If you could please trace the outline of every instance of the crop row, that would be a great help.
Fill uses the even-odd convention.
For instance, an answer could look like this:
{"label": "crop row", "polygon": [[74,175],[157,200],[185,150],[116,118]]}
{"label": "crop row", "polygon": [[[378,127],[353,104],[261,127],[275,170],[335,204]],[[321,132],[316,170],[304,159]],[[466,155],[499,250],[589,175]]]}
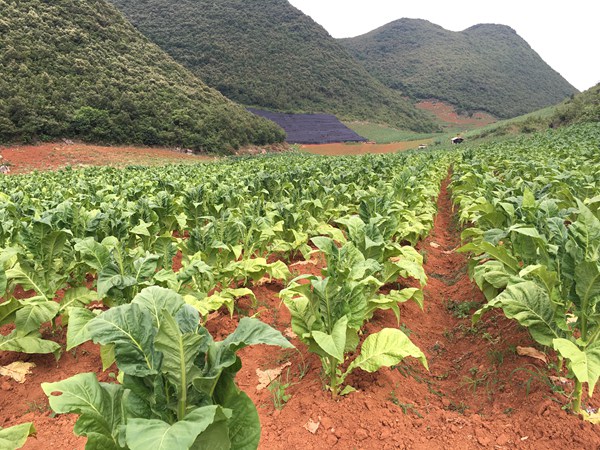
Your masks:
{"label": "crop row", "polygon": [[471,253],[470,273],[489,301],[473,316],[474,323],[487,311],[493,308],[501,308],[506,316],[526,327],[536,342],[557,352],[559,362],[555,368],[561,375],[566,361],[568,376],[575,381],[572,409],[592,421],[598,421],[598,415],[591,409],[582,409],[583,384],[587,384],[590,398],[600,375],[600,156],[598,149],[600,126],[595,124],[537,136],[531,139],[489,146],[463,152],[462,161],[455,165],[451,189],[463,224],[471,225],[461,235],[466,244],[460,250]]}
{"label": "crop row", "polygon": [[[104,366],[117,362],[119,384],[98,383],[94,374],[81,374],[61,382],[42,385],[55,412],[80,414],[74,432],[87,437],[89,448],[156,448],[162,435],[164,448],[255,448],[260,435],[258,416],[250,399],[236,386],[234,376],[242,365],[235,352],[246,346],[260,343],[287,347],[292,346],[280,333],[255,319],[241,319],[237,330],[223,341],[215,342],[204,327],[209,313],[224,306],[232,312],[236,298],[254,295],[248,286],[265,276],[290,282],[280,295],[292,314],[292,329],[321,359],[333,397],[353,390],[344,381],[353,369],[373,371],[412,355],[427,365],[424,354],[398,329],[385,329],[367,337],[357,352],[362,327],[377,309],[391,309],[399,316],[399,303],[413,299],[422,305],[423,295],[419,288],[407,288],[384,295],[378,292],[383,285],[404,278],[414,278],[422,285],[426,282],[421,255],[410,246],[426,235],[433,223],[436,196],[453,156],[447,153],[411,154],[352,158],[328,158],[294,155],[235,160],[217,164],[153,168],[131,167],[124,169],[98,168],[6,177],[0,181],[0,216],[0,325],[14,324],[13,331],[0,338],[0,350],[61,355],[62,347],[39,332],[43,323],[67,325],[67,350],[91,339],[100,346]],[[293,280],[287,265],[293,257],[309,258],[313,252],[321,252],[328,263],[321,276],[301,275]],[[358,355],[343,373],[340,368],[350,352]]]}

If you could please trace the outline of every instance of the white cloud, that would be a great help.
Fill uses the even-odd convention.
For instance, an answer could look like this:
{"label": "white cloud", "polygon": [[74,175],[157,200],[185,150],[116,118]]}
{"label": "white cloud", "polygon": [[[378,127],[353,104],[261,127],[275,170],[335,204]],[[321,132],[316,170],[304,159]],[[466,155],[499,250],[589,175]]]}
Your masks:
{"label": "white cloud", "polygon": [[600,58],[598,58],[600,42],[600,26],[597,21],[600,16],[600,3],[590,0],[575,0],[556,2],[517,0],[455,0],[451,2],[442,0],[393,1],[389,0],[290,0],[291,4],[310,16],[336,38],[357,36],[397,19],[405,17],[425,19],[452,31],[460,31],[479,23],[496,23],[512,26],[544,60],[578,89],[584,90],[600,82]]}

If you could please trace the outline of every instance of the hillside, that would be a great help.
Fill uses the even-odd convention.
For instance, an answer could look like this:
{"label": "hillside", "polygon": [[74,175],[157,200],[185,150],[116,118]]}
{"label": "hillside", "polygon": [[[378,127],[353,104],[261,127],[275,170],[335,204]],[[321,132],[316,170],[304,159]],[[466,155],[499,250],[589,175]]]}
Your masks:
{"label": "hillside", "polygon": [[110,0],[119,7],[138,29],[167,52],[176,60],[190,69],[210,86],[216,88],[226,96],[245,105],[287,112],[330,113],[344,119],[363,119],[421,131],[433,130],[434,126],[429,118],[417,110],[406,100],[377,81],[358,63],[322,27],[284,0],[255,0],[250,2],[239,0]]}
{"label": "hillside", "polygon": [[561,126],[579,123],[594,122],[600,122],[600,82],[598,84],[583,92],[572,97],[556,107],[556,110],[552,118],[552,126]]}
{"label": "hillside", "polygon": [[476,25],[461,32],[450,31],[424,20],[410,19],[400,19],[361,36],[339,40],[372,74],[386,85],[418,99],[434,98],[448,102],[465,111],[485,111],[499,117],[512,117],[539,109],[559,102],[577,90],[542,60],[536,52],[510,27],[491,24]]}
{"label": "hillside", "polygon": [[44,140],[67,137],[97,142],[181,146],[202,150],[223,151],[249,144],[265,144],[283,140],[285,136],[282,130],[273,123],[252,115],[208,87],[135,30],[116,8],[103,0],[55,0],[51,2],[40,0],[0,0],[0,127],[0,142]]}

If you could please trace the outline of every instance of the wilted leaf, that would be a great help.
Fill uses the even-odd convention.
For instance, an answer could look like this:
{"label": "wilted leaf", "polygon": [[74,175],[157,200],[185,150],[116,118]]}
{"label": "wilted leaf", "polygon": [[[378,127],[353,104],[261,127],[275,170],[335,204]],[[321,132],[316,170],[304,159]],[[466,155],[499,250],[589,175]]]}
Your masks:
{"label": "wilted leaf", "polygon": [[36,365],[33,363],[28,363],[20,361],[16,361],[6,366],[0,366],[0,375],[9,377],[22,384],[26,381],[26,376],[31,373],[31,369]]}
{"label": "wilted leaf", "polygon": [[311,419],[309,419],[307,423],[304,426],[305,429],[311,433],[314,434],[316,433],[320,425],[320,421],[316,422],[315,422]]}
{"label": "wilted leaf", "polygon": [[256,387],[256,391],[260,391],[264,389],[276,378],[280,375],[285,368],[291,366],[291,362],[287,362],[281,366],[274,369],[270,369],[264,370],[256,369],[256,373],[258,377],[259,383]]}
{"label": "wilted leaf", "polygon": [[517,349],[517,354],[520,356],[526,356],[540,360],[547,364],[547,358],[545,354],[531,347],[523,347],[517,346],[516,351]]}
{"label": "wilted leaf", "polygon": [[430,245],[431,247],[436,248],[436,249],[441,247],[441,245],[434,242],[431,242]]}
{"label": "wilted leaf", "polygon": [[285,329],[283,333],[284,335],[285,336],[291,339],[299,337],[293,332],[292,328],[289,328],[289,327]]}

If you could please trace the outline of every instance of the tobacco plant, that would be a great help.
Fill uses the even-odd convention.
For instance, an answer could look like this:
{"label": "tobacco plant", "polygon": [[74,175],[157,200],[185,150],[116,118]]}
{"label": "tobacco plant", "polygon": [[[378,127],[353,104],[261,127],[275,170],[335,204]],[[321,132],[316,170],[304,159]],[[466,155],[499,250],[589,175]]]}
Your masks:
{"label": "tobacco plant", "polygon": [[427,367],[425,356],[409,339],[403,332],[397,329],[385,329],[366,338],[359,355],[344,372],[340,369],[348,354],[356,351],[359,343],[359,333],[361,328],[377,309],[392,309],[399,319],[399,303],[412,299],[422,306],[422,292],[416,288],[408,288],[385,295],[376,294],[383,283],[373,276],[382,272],[383,266],[373,259],[368,259],[350,242],[339,249],[331,238],[313,238],[313,242],[326,256],[327,268],[323,269],[323,276],[303,275],[296,278],[280,294],[292,317],[292,328],[302,342],[308,345],[310,351],[319,356],[333,397],[353,391],[350,386],[342,387],[348,375],[357,367],[372,372],[384,366],[395,365],[408,355],[417,358]]}
{"label": "tobacco plant", "polygon": [[256,448],[260,437],[260,425],[256,409],[250,398],[235,385],[235,374],[241,369],[241,361],[235,353],[249,345],[263,344],[294,348],[279,332],[256,319],[243,318],[235,331],[222,341],[214,341],[208,331],[199,325],[200,314],[173,291],[157,287],[146,288],[128,304],[113,308],[97,316],[80,317],[76,325],[71,323],[78,344],[90,339],[102,345],[103,363],[108,366],[114,361],[118,367],[120,384],[100,383],[92,373],[80,374],[58,383],[43,383],[42,388],[48,396],[52,409],[58,413],[74,413],[80,416],[73,431],[88,438],[86,448],[119,449],[229,449]]}

